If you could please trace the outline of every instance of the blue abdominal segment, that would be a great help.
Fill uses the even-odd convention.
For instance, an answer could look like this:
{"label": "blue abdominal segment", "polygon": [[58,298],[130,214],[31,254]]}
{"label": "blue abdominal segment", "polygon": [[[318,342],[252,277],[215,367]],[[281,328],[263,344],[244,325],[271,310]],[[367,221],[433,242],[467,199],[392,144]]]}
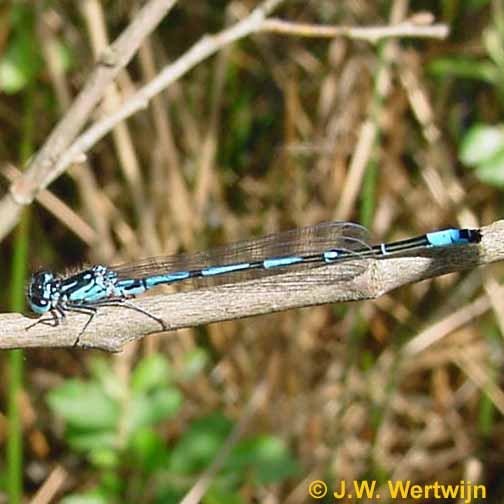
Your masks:
{"label": "blue abdominal segment", "polygon": [[265,269],[275,268],[279,267],[283,267],[303,262],[304,258],[302,257],[284,257],[282,258],[275,258],[264,260],[262,264]]}
{"label": "blue abdominal segment", "polygon": [[146,286],[148,289],[154,287],[158,285],[170,283],[183,280],[190,278],[190,273],[186,271],[177,272],[168,274],[152,276],[145,279]]}
{"label": "blue abdominal segment", "polygon": [[382,244],[373,246],[373,249],[378,256],[385,256],[392,253],[407,252],[424,248],[439,247],[449,247],[455,245],[465,245],[473,243],[477,243],[482,239],[479,230],[463,229],[458,229],[452,228],[433,232],[417,237],[403,240],[396,242]]}
{"label": "blue abdominal segment", "polygon": [[449,229],[428,233],[426,235],[428,241],[431,246],[448,246],[454,244],[466,244],[471,243],[472,237],[471,235],[463,231],[467,231],[469,230]]}
{"label": "blue abdominal segment", "polygon": [[[220,275],[250,269],[250,262],[245,263],[231,264],[230,265],[218,266],[209,267],[201,270],[200,275],[204,277]],[[199,276],[196,272],[195,276]]]}

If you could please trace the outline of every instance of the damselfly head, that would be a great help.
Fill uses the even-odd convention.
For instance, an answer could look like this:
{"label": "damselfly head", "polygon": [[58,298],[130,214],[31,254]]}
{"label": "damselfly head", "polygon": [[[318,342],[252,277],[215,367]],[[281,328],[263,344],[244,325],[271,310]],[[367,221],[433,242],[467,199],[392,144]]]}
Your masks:
{"label": "damselfly head", "polygon": [[30,307],[35,313],[42,314],[47,312],[53,308],[56,304],[55,295],[59,281],[51,271],[40,271],[32,275],[28,288],[27,297]]}

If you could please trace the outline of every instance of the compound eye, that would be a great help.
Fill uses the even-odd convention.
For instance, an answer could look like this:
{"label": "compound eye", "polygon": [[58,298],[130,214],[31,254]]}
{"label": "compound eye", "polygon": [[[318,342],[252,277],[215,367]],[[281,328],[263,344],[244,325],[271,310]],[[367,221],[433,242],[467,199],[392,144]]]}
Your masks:
{"label": "compound eye", "polygon": [[50,308],[50,304],[47,299],[46,299],[39,297],[31,297],[29,300],[29,304],[31,309],[36,313],[41,314],[48,312]]}
{"label": "compound eye", "polygon": [[54,275],[48,271],[40,271],[34,274],[31,279],[28,290],[28,300],[30,307],[35,313],[42,314],[48,312],[51,308],[51,293],[54,286]]}

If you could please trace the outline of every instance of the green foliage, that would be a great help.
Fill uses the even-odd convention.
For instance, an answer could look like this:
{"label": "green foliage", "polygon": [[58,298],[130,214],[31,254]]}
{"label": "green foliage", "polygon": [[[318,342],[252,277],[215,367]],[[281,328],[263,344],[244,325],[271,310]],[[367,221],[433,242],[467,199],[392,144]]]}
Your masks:
{"label": "green foliage", "polygon": [[465,7],[470,10],[475,10],[480,9],[486,6],[490,3],[490,0],[465,0]]}
{"label": "green foliage", "polygon": [[492,86],[502,105],[504,106],[504,34],[499,27],[499,22],[503,22],[497,16],[494,25],[489,25],[482,33],[482,43],[486,51],[485,55],[481,57],[467,57],[458,55],[451,57],[443,57],[436,59],[430,63],[429,68],[430,72],[435,76],[441,78],[452,77],[450,78],[470,79],[483,82]]}
{"label": "green foliage", "polygon": [[81,494],[75,494],[71,496],[65,498],[60,501],[60,504],[107,504],[110,502],[106,495],[102,494],[99,492],[95,491]]}
{"label": "green foliage", "polygon": [[298,472],[298,465],[290,456],[284,444],[280,439],[270,436],[258,436],[251,439],[245,440],[239,444],[233,452],[228,462],[229,468],[241,468],[242,471],[250,471],[253,475],[259,484],[267,484],[282,480]]}
{"label": "green foliage", "polygon": [[94,361],[92,365],[93,380],[87,382],[69,380],[49,394],[48,401],[53,411],[65,419],[67,428],[66,436],[73,448],[85,452],[90,460],[97,466],[106,467],[115,466],[118,462],[117,449],[127,448],[131,436],[143,428],[151,428],[157,424],[174,416],[181,407],[182,399],[179,391],[171,382],[170,376],[171,372],[166,361],[159,356],[143,359],[133,372],[130,384],[123,384],[104,360]]}
{"label": "green foliage", "polygon": [[[0,90],[8,94],[14,94],[24,90],[38,78],[44,67],[40,43],[38,39],[36,23],[36,10],[21,3],[16,3],[10,9],[10,28],[11,32],[6,49],[0,60]],[[59,66],[67,71],[71,66],[72,58],[68,47],[59,41],[53,41],[56,50],[54,54],[59,58]]]}
{"label": "green foliage", "polygon": [[39,51],[40,47],[36,40],[35,25],[35,18],[33,10],[25,6],[18,4],[11,9],[11,25],[12,33],[6,50],[0,61],[0,90],[9,93],[15,93],[20,91],[26,87],[34,78],[38,73],[42,65]]}
{"label": "green foliage", "polygon": [[459,57],[457,58],[438,58],[429,65],[429,69],[434,76],[444,76],[451,75],[459,78],[476,79],[492,84],[497,83],[499,76],[498,72],[494,64],[485,61],[481,62],[469,59]]}
{"label": "green foliage", "polygon": [[64,385],[53,391],[49,396],[49,405],[54,411],[64,417],[68,425],[76,429],[102,430],[114,427],[118,420],[120,411],[119,406],[106,392],[101,386],[101,384],[95,382],[87,383],[72,379],[67,381]]}
{"label": "green foliage", "polygon": [[[482,34],[482,43],[487,52],[484,56],[476,58],[463,57],[457,56],[453,57],[436,59],[430,65],[430,70],[436,77],[453,77],[463,79],[471,79],[490,84],[504,107],[504,35],[499,28],[499,23],[497,18],[495,24],[487,27]],[[494,125],[482,123],[476,123],[465,133],[459,146],[459,156],[462,162],[472,168],[479,179],[486,184],[501,188],[504,188],[504,125],[500,124]]]}
{"label": "green foliage", "polygon": [[194,472],[200,471],[208,465],[217,451],[231,431],[232,427],[231,422],[221,415],[217,413],[196,421],[192,425],[183,435],[172,452],[170,458],[169,468],[174,472],[181,474],[190,474]]}
{"label": "green foliage", "polygon": [[477,124],[470,128],[464,137],[459,150],[459,155],[462,162],[473,168],[476,174],[481,181],[494,186],[504,188],[504,125],[498,125],[494,126],[483,124]]}
{"label": "green foliage", "polygon": [[[171,446],[156,428],[177,415],[183,406],[183,400],[175,381],[188,379],[203,369],[208,357],[202,350],[192,352],[185,360],[186,368],[176,373],[162,356],[156,355],[141,360],[132,372],[128,383],[122,383],[105,360],[97,359],[90,363],[91,377],[88,381],[70,379],[49,394],[48,401],[50,408],[65,420],[65,437],[75,451],[84,454],[88,461],[100,474],[100,483],[92,492],[70,495],[61,502],[68,504],[92,504],[119,500],[123,502],[136,502],[135,496],[148,482],[157,481],[157,485],[149,487],[155,502],[178,502],[194,483],[195,479],[215,459],[235,425],[218,411],[192,422]],[[297,472],[297,464],[293,461],[285,446],[278,438],[262,435],[245,439],[234,447],[210,490],[205,497],[204,503],[238,504],[242,502],[237,490],[246,482],[254,484],[267,484],[281,481]],[[129,479],[122,476],[124,471],[129,471]]]}
{"label": "green foliage", "polygon": [[170,367],[165,359],[158,355],[153,356],[142,360],[135,369],[132,375],[131,386],[134,391],[139,393],[144,392],[148,392],[155,389],[160,385],[168,385],[172,380],[172,375]]}

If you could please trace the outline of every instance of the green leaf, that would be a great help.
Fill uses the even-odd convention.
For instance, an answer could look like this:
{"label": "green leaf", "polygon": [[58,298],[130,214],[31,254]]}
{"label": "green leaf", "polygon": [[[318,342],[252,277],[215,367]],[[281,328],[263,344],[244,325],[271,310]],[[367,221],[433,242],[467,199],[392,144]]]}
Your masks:
{"label": "green leaf", "polygon": [[160,386],[170,384],[172,373],[167,361],[165,358],[158,354],[151,355],[153,356],[142,359],[136,367],[132,375],[131,383],[132,389],[136,392],[146,392],[152,389]]}
{"label": "green leaf", "polygon": [[140,465],[142,470],[146,472],[151,472],[159,470],[165,466],[168,459],[168,453],[165,441],[159,434],[148,428],[144,428],[136,431],[129,443],[129,447],[135,459]]}
{"label": "green leaf", "polygon": [[243,499],[237,492],[227,491],[223,489],[219,488],[214,485],[207,492],[202,500],[202,504],[244,504],[245,501]]}
{"label": "green leaf", "polygon": [[125,489],[128,485],[130,483],[129,478],[125,478],[124,475],[115,469],[108,470],[102,470],[100,473],[100,480],[101,478],[100,488],[103,492],[110,496],[110,501],[114,502],[123,502],[123,499],[118,499],[119,496],[124,493]]}
{"label": "green leaf", "polygon": [[118,434],[116,430],[79,430],[71,427],[66,431],[65,436],[70,445],[76,450],[88,452],[95,449],[110,448],[117,449],[118,441]]}
{"label": "green leaf", "polygon": [[28,82],[28,77],[20,66],[12,59],[11,55],[8,54],[0,60],[0,89],[8,94],[13,94],[24,88]]}
{"label": "green leaf", "polygon": [[490,3],[491,0],[465,0],[464,8],[465,7],[466,7],[470,10],[476,10],[481,9]]}
{"label": "green leaf", "polygon": [[496,85],[500,82],[499,70],[496,65],[488,61],[480,61],[471,59],[455,58],[440,58],[432,61],[428,66],[428,70],[434,77],[453,77],[479,80]]}
{"label": "green leaf", "polygon": [[119,454],[117,450],[104,448],[96,448],[89,453],[89,458],[92,463],[96,466],[102,469],[107,469],[114,468],[118,466],[121,460]]}
{"label": "green leaf", "polygon": [[133,433],[138,429],[148,426],[153,426],[158,423],[170,418],[180,409],[182,402],[182,397],[179,391],[174,388],[170,388],[156,391],[150,394],[141,394],[134,397],[130,402],[127,414],[128,432]]}
{"label": "green leaf", "polygon": [[77,380],[69,380],[61,386],[49,393],[48,402],[51,409],[63,417],[70,425],[83,429],[106,429],[115,428],[119,419],[119,409],[118,404],[114,401],[95,383],[84,383]]}
{"label": "green leaf", "polygon": [[11,17],[12,27],[13,31],[3,57],[0,60],[0,89],[6,93],[13,94],[20,91],[27,85],[34,80],[42,67],[42,61],[40,53],[40,45],[35,36],[34,27],[35,21],[33,12],[27,7],[20,5],[13,8]]}
{"label": "green leaf", "polygon": [[486,184],[501,188],[504,188],[504,148],[492,158],[478,166],[476,170],[476,174],[481,181],[486,183]]}
{"label": "green leaf", "polygon": [[93,381],[101,388],[103,389],[105,394],[115,401],[120,402],[129,395],[128,384],[120,380],[119,376],[115,373],[110,361],[100,357],[91,359],[89,363],[89,368],[91,375],[94,379]]}
{"label": "green leaf", "polygon": [[86,493],[74,494],[65,497],[58,502],[61,504],[109,504],[109,499],[103,493],[98,490],[94,490]]}
{"label": "green leaf", "polygon": [[171,453],[170,462],[169,466],[171,471],[181,474],[191,474],[205,468],[214,457],[231,430],[232,426],[231,422],[218,412],[211,415],[194,422],[190,427],[183,435]]}
{"label": "green leaf", "polygon": [[460,147],[459,154],[461,161],[468,165],[476,165],[488,162],[497,155],[504,149],[504,128],[502,125],[494,126],[483,124],[477,124],[472,126],[463,139]]}
{"label": "green leaf", "polygon": [[161,483],[155,490],[155,495],[152,504],[179,504],[189,488],[191,487],[188,484],[184,484],[180,482],[171,482],[169,483]]}
{"label": "green leaf", "polygon": [[261,484],[267,484],[277,482],[297,473],[300,468],[293,458],[282,441],[278,438],[270,436],[259,436],[252,439],[243,441],[236,447],[228,461],[228,466],[234,470],[240,466],[248,471],[252,469]]}

